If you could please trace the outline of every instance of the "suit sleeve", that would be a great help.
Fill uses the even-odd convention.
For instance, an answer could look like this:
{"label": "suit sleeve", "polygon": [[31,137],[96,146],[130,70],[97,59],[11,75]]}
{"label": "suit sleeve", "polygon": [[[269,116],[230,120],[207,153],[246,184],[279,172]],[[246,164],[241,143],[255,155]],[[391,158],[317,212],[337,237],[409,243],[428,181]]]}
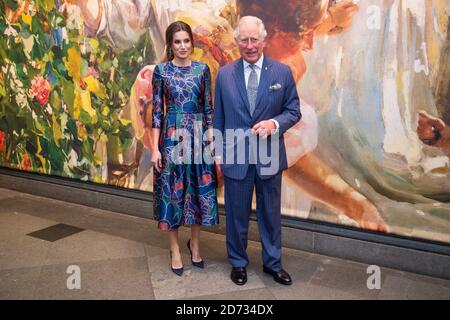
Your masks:
{"label": "suit sleeve", "polygon": [[276,120],[279,124],[280,135],[282,134],[298,122],[299,122],[302,116],[300,110],[300,103],[294,78],[293,78],[291,70],[286,65],[286,87],[284,95],[283,104],[283,112],[277,116],[272,119]]}

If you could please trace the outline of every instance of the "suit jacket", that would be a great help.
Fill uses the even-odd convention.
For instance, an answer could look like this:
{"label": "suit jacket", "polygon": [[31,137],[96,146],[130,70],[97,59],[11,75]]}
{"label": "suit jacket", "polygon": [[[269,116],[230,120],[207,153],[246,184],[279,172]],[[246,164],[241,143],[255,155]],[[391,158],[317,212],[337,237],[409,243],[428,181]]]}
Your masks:
{"label": "suit jacket", "polygon": [[[215,86],[214,117],[213,124],[216,131],[220,132],[223,138],[222,144],[220,138],[215,140],[216,154],[220,155],[222,150],[222,171],[225,176],[234,179],[245,179],[249,164],[255,163],[258,175],[263,179],[269,178],[287,168],[287,162],[283,134],[291,127],[301,119],[300,104],[295,82],[289,67],[264,56],[254,112],[251,116],[245,81],[243,63],[242,58],[221,68],[217,77]],[[250,134],[251,128],[259,121],[274,119],[279,122],[279,132],[265,140]],[[252,158],[251,154],[258,155]]]}

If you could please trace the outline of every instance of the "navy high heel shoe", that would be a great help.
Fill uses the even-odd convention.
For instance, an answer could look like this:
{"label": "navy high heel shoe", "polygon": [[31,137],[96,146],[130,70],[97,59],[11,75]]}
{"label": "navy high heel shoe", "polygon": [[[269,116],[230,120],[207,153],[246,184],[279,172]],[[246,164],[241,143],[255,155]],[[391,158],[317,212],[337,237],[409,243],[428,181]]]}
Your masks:
{"label": "navy high heel shoe", "polygon": [[172,255],[171,251],[169,251],[170,255],[171,267],[172,272],[176,274],[178,276],[182,276],[184,269],[183,267],[179,268],[173,268],[172,263]]}
{"label": "navy high heel shoe", "polygon": [[203,269],[204,267],[204,261],[202,260],[197,262],[193,261],[192,257],[192,253],[190,245],[190,238],[187,243],[187,246],[189,250],[191,257],[191,262],[193,266]]}

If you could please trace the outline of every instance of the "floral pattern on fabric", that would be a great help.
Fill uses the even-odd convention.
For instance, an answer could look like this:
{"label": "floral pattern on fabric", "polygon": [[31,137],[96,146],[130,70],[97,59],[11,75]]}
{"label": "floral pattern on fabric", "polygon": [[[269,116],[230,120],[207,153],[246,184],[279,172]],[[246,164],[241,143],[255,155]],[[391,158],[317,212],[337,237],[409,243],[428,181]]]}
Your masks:
{"label": "floral pattern on fabric", "polygon": [[155,219],[159,220],[158,228],[165,230],[172,230],[184,225],[198,225],[209,226],[218,224],[216,183],[216,174],[214,164],[205,163],[202,157],[208,145],[208,141],[203,141],[204,134],[208,127],[212,127],[212,103],[210,81],[211,77],[208,66],[200,62],[192,61],[191,66],[177,66],[170,62],[157,65],[153,75],[153,111],[152,128],[161,128],[159,147],[162,157],[162,168],[161,172],[154,171],[154,209]]}

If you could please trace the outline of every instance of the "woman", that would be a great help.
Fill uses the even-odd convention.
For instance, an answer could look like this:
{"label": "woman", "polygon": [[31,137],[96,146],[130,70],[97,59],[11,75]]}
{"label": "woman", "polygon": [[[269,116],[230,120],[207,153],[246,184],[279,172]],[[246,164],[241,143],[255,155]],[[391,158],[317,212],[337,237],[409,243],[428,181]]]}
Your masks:
{"label": "woman", "polygon": [[187,243],[193,265],[200,268],[204,267],[199,248],[200,226],[218,225],[215,166],[202,159],[210,140],[202,140],[207,129],[212,128],[212,105],[210,79],[210,72],[207,65],[189,58],[193,48],[193,35],[189,25],[179,20],[167,26],[166,35],[166,61],[156,66],[153,73],[153,104],[152,123],[153,149],[151,161],[154,167],[154,211],[159,229],[168,231],[170,244],[171,270],[180,277],[184,271],[178,241],[178,228],[183,225],[191,227],[191,238]]}

